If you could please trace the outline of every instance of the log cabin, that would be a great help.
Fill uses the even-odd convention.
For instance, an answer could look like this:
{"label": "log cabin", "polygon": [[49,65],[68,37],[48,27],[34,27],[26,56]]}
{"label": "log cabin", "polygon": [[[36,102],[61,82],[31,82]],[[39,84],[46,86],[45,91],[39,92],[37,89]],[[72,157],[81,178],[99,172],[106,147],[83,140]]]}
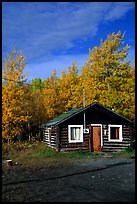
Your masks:
{"label": "log cabin", "polygon": [[78,150],[82,151],[99,152],[103,151],[108,152],[120,151],[126,148],[132,147],[134,140],[134,123],[127,118],[117,113],[113,110],[99,103],[95,103],[83,108],[78,108],[72,109],[54,118],[46,123],[42,125],[43,135],[43,141],[50,147],[54,148],[58,151],[74,151]]}

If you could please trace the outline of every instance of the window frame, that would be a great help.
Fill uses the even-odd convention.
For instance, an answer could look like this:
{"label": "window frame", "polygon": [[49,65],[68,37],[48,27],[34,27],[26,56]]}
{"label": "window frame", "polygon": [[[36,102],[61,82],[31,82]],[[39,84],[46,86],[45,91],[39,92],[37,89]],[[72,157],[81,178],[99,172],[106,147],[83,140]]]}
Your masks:
{"label": "window frame", "polygon": [[[69,143],[82,143],[83,141],[83,125],[68,125],[68,137]],[[71,128],[78,128],[76,127],[80,127],[81,131],[80,129],[80,140],[72,140],[71,137]]]}
{"label": "window frame", "polygon": [[[116,142],[122,142],[123,139],[122,134],[122,125],[110,125],[112,124],[108,125],[108,131],[109,131],[108,135],[109,141]],[[111,132],[110,129],[112,128],[110,127],[115,127],[120,128],[119,131],[119,139],[111,139],[111,134],[110,136]]]}

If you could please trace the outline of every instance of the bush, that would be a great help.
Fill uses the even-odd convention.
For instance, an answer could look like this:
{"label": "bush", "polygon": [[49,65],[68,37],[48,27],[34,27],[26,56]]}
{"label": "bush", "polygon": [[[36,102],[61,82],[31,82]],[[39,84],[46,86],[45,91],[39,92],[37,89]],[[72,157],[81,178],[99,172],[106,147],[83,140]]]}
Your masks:
{"label": "bush", "polygon": [[12,141],[9,143],[3,142],[2,145],[2,156],[5,157],[9,156],[13,156],[18,153],[22,151],[24,151],[33,146],[33,148],[38,145],[39,142],[37,141],[30,141],[32,142],[26,141],[18,141],[14,142]]}

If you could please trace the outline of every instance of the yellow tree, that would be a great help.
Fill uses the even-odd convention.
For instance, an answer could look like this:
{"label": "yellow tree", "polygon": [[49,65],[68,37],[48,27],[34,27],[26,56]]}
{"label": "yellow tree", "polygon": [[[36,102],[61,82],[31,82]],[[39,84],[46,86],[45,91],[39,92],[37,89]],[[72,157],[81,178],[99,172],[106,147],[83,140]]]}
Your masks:
{"label": "yellow tree", "polygon": [[[87,87],[88,93],[87,95],[91,97],[89,100],[97,101],[107,106],[114,108],[118,112],[126,116],[129,116],[131,102],[129,102],[134,100],[134,96],[133,92],[134,83],[131,79],[131,67],[128,61],[126,61],[129,48],[130,48],[128,45],[124,46],[123,37],[124,39],[124,33],[122,36],[121,31],[117,33],[113,33],[107,36],[107,39],[103,42],[101,39],[100,47],[94,47],[91,51],[90,49],[89,57],[85,66],[84,66],[81,74],[83,78],[85,86]],[[129,87],[132,87],[132,92],[129,94]]]}
{"label": "yellow tree", "polygon": [[[57,76],[56,69],[54,70],[52,74],[48,79],[44,80],[43,98],[44,104],[46,111],[47,115],[47,119],[50,119],[66,111],[70,108],[73,108],[80,107],[83,102],[82,95],[82,85],[81,87],[79,86],[80,78],[78,75],[78,69],[75,62],[71,65],[73,66],[68,67],[68,72],[67,74],[65,70],[62,71],[62,75],[59,79]],[[80,91],[81,88],[81,93]]]}
{"label": "yellow tree", "polygon": [[54,70],[50,77],[49,78],[44,80],[43,98],[44,105],[46,110],[47,118],[48,119],[50,119],[57,115],[61,113],[61,109],[60,104],[61,103],[59,99],[59,94],[58,79],[56,71],[56,69],[54,69]]}
{"label": "yellow tree", "polygon": [[88,62],[82,67],[82,71],[80,77],[81,82],[82,86],[84,89],[85,95],[84,93],[85,97],[85,102],[86,104],[84,105],[89,105],[94,102],[98,102],[99,100],[99,94],[96,89],[96,81],[94,79],[94,74],[93,76],[91,66],[89,62]]}
{"label": "yellow tree", "polygon": [[124,76],[122,77],[123,81],[121,82],[123,82],[120,87],[121,90],[119,96],[120,98],[121,96],[122,100],[121,104],[123,108],[121,111],[123,112],[123,116],[124,115],[132,120],[135,120],[135,63],[133,66],[129,66],[128,74],[127,72],[122,73],[126,76]]}
{"label": "yellow tree", "polygon": [[62,75],[60,79],[59,78],[60,95],[61,100],[63,104],[64,110],[66,110],[66,111],[70,108],[74,108],[81,107],[82,103],[83,103],[82,94],[82,84],[80,82],[80,76],[78,74],[78,68],[75,62],[72,64],[73,65],[68,67],[68,72],[67,74],[65,70],[62,71]]}
{"label": "yellow tree", "polygon": [[25,60],[25,59],[22,55],[22,51],[19,52],[19,54],[13,49],[10,54],[9,54],[7,59],[5,59],[5,62],[2,71],[2,138],[8,140],[6,139],[11,140],[20,135],[22,131],[22,125],[27,122],[28,116],[25,115],[24,106],[25,100],[24,102],[25,96],[25,84],[26,80],[25,78],[26,74],[23,74],[23,71],[26,65]]}
{"label": "yellow tree", "polygon": [[40,140],[40,128],[41,124],[47,121],[47,111],[46,107],[44,103],[44,82],[40,78],[36,78],[34,79],[33,79],[31,84],[30,86],[31,96],[31,100],[30,102],[31,106],[29,110],[28,111],[29,115],[31,115],[32,116],[30,122],[30,129],[32,136],[39,137]]}

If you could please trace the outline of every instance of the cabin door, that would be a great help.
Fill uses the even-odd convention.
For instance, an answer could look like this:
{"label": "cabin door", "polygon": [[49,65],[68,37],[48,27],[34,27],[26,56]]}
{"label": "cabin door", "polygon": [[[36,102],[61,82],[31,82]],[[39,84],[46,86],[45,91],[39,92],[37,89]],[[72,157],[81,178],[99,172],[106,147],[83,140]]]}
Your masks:
{"label": "cabin door", "polygon": [[101,151],[101,127],[102,126],[98,125],[93,126],[95,125],[91,125],[91,136],[90,134],[91,140],[91,151],[96,152]]}

